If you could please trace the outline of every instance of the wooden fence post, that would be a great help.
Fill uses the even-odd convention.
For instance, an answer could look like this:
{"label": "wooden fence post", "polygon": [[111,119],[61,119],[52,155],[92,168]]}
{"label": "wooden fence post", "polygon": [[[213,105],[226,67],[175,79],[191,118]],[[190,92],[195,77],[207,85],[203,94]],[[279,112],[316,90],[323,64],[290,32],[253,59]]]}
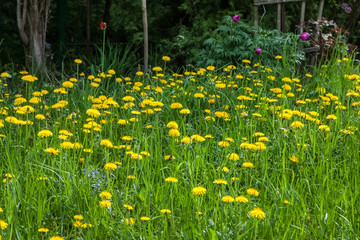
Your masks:
{"label": "wooden fence post", "polygon": [[280,31],[281,31],[281,3],[277,3],[277,30]]}
{"label": "wooden fence post", "polygon": [[256,5],[254,5],[254,26],[258,26],[258,6]]}
{"label": "wooden fence post", "polygon": [[142,12],[143,22],[144,40],[144,71],[145,73],[148,72],[148,28],[147,17],[146,0],[142,0]]}
{"label": "wooden fence post", "polygon": [[306,5],[306,1],[304,1],[306,0],[302,1],[301,8],[300,25],[300,34],[303,33],[304,26],[305,10]]}
{"label": "wooden fence post", "polygon": [[319,26],[322,16],[323,8],[324,4],[324,0],[320,0],[319,9],[317,18],[316,33],[316,37],[315,35],[316,40],[318,39],[320,28],[320,24]]}

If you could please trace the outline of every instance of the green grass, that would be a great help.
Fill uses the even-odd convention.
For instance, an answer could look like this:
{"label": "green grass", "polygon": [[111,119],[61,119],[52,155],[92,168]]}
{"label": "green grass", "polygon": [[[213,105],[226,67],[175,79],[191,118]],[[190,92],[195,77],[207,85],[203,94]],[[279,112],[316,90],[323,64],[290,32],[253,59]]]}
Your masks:
{"label": "green grass", "polygon": [[[57,86],[41,84],[41,79],[32,83],[21,80],[22,74],[10,72],[11,77],[1,76],[0,131],[0,170],[2,178],[0,205],[0,219],[8,223],[7,228],[3,222],[1,233],[3,239],[49,239],[55,235],[68,239],[341,239],[358,239],[360,230],[359,205],[360,196],[359,129],[359,68],[350,60],[332,59],[327,66],[316,67],[311,77],[291,71],[291,77],[281,74],[289,71],[288,66],[280,61],[272,70],[266,66],[242,63],[235,69],[207,71],[170,73],[163,63],[163,76],[153,71],[146,75],[134,75],[127,82],[120,72],[102,76],[94,75],[100,79],[99,87],[93,87],[87,75],[79,76],[79,71],[88,67],[81,64],[74,75],[78,77],[73,88],[64,89],[63,93],[55,93]],[[110,208],[100,207],[102,190],[112,194]],[[171,137],[167,125],[171,120],[178,124],[179,137]],[[223,202],[222,198],[227,195],[232,197],[245,196],[249,202]],[[206,138],[204,142],[193,140],[191,144],[183,144],[181,140],[196,134]],[[176,101],[191,111],[189,115],[180,114],[180,109],[172,109],[170,105]],[[35,91],[47,90],[38,103],[29,103]],[[261,208],[264,214],[259,220],[249,213],[255,208]],[[192,194],[192,189],[199,186],[204,187],[207,192],[200,196]],[[117,163],[117,169],[110,171],[104,169],[105,163]],[[53,135],[48,137],[39,137],[38,132],[49,129]],[[87,114],[87,109],[98,109],[100,115],[92,117]],[[109,148],[100,144],[103,139],[109,139],[114,146]],[[259,192],[258,196],[248,195],[248,188],[254,188]],[[45,152],[46,148],[59,149],[58,155]],[[233,162],[227,156],[235,152],[240,158]],[[260,132],[270,140],[259,144]],[[133,105],[122,99],[126,96],[134,97]],[[296,120],[304,124],[302,128],[291,127]],[[28,101],[17,105],[19,97],[19,93]],[[67,139],[60,134],[60,130],[69,130]],[[82,215],[81,223],[76,223],[74,215]],[[228,137],[228,147],[218,145]],[[253,168],[243,167],[244,162],[252,162]],[[329,131],[320,130],[319,125],[328,125]],[[36,114],[44,114],[45,120],[36,119]],[[169,177],[177,178],[177,182],[164,181]],[[195,98],[194,93],[202,93],[204,98]],[[41,228],[48,228],[48,233],[37,232]],[[127,120],[125,126],[118,123],[119,119]],[[123,136],[130,136],[132,141],[122,140]],[[30,112],[25,106],[32,106],[35,112]],[[64,149],[66,140],[72,149]],[[162,213],[161,209],[169,209],[172,213]],[[64,105],[53,106],[61,101],[66,101]],[[123,205],[130,205],[134,208],[130,211]],[[228,184],[213,183],[218,179]],[[327,119],[333,113],[337,119]],[[145,215],[149,221],[141,220]],[[137,159],[137,152],[143,159]]]}

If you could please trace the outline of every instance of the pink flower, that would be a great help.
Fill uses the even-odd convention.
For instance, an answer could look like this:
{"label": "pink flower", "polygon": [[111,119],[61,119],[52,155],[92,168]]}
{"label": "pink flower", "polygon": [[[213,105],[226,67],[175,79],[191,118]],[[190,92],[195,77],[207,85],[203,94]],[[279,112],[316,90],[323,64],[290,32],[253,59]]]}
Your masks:
{"label": "pink flower", "polygon": [[236,22],[240,21],[240,16],[238,15],[234,15],[232,18],[233,21]]}
{"label": "pink flower", "polygon": [[303,40],[307,40],[309,36],[309,33],[305,32],[304,32],[300,35],[300,39]]}
{"label": "pink flower", "polygon": [[262,50],[261,48],[257,48],[255,51],[256,54],[260,54]]}
{"label": "pink flower", "polygon": [[106,23],[102,21],[101,20],[100,27],[101,30],[105,30],[106,28]]}

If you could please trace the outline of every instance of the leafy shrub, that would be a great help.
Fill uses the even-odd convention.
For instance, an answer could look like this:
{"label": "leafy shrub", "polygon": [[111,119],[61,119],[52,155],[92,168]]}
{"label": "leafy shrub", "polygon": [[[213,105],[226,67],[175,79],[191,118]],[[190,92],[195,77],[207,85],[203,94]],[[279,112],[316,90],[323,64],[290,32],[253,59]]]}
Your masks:
{"label": "leafy shrub", "polygon": [[[297,50],[301,47],[298,44],[299,40],[299,36],[289,33],[284,34],[276,30],[265,30],[259,27],[251,26],[242,21],[234,22],[230,16],[225,16],[220,26],[214,31],[213,36],[204,41],[204,47],[200,52],[201,59],[196,63],[200,66],[215,65],[238,64],[244,59],[261,61],[264,64],[271,65],[276,61],[275,56],[278,55],[283,54],[287,55],[287,59],[291,64],[300,63],[304,58],[304,53]],[[258,48],[262,49],[261,54],[257,55],[254,51]]]}

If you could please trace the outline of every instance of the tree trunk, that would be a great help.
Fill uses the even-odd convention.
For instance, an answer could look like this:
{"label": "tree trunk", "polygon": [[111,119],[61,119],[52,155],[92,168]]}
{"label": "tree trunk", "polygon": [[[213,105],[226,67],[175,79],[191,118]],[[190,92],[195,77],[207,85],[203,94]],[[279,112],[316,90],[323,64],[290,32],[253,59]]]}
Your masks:
{"label": "tree trunk", "polygon": [[87,0],[86,11],[86,46],[88,51],[90,46],[91,40],[91,10],[92,6],[91,8],[92,3],[91,0]]}
{"label": "tree trunk", "polygon": [[41,69],[45,67],[45,47],[46,35],[47,23],[49,18],[50,10],[50,0],[17,0],[17,22],[21,37],[24,45],[26,58],[27,58],[27,63],[32,63],[36,69]]}
{"label": "tree trunk", "polygon": [[148,28],[147,17],[146,0],[142,0],[142,12],[143,22],[144,40],[144,71],[145,73],[148,72]]}

